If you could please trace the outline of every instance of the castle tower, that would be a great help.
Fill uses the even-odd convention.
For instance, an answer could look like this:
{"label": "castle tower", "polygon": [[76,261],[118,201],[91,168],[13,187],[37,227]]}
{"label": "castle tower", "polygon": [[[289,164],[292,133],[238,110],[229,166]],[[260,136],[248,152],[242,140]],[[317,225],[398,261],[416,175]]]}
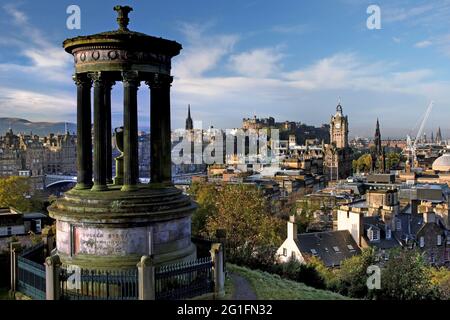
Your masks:
{"label": "castle tower", "polygon": [[[56,253],[64,265],[72,265],[87,269],[107,269],[134,268],[143,255],[153,256],[155,265],[171,263],[195,259],[197,250],[191,241],[191,214],[196,208],[195,203],[172,184],[171,137],[170,118],[171,59],[180,53],[182,46],[176,42],[131,31],[127,28],[129,20],[128,15],[132,8],[125,6],[116,6],[118,30],[67,39],[63,42],[64,50],[73,55],[75,63],[74,79],[77,89],[77,185],[48,208],[50,216],[56,219],[57,238]],[[138,153],[138,121],[137,92],[142,81],[149,87],[151,171],[149,184],[140,183]],[[116,82],[123,82],[123,127],[115,128],[117,148],[122,152],[116,159],[116,170],[114,179],[110,181],[111,169],[104,164],[112,161],[112,155],[107,146],[111,143],[111,90]],[[91,119],[91,98],[93,90],[93,122]],[[91,141],[91,122],[95,138]]]}
{"label": "castle tower", "polygon": [[186,119],[185,129],[188,130],[193,130],[193,121],[191,117],[190,108],[190,104],[188,104],[188,115]]}

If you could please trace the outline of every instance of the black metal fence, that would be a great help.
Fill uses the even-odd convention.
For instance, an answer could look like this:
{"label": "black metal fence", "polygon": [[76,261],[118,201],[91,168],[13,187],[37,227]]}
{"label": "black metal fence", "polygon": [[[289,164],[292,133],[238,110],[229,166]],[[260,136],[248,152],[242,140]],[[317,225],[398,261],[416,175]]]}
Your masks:
{"label": "black metal fence", "polygon": [[117,271],[102,270],[70,269],[61,268],[60,273],[61,299],[66,300],[138,300],[138,274],[137,269],[115,270]]}
{"label": "black metal fence", "polygon": [[213,263],[210,257],[208,257],[183,263],[169,265],[160,267],[155,270],[155,298],[158,300],[178,300],[187,299],[213,292],[214,290],[213,271],[212,273]]}
{"label": "black metal fence", "polygon": [[43,260],[44,244],[41,243],[22,252],[17,259],[17,281],[18,291],[37,300],[44,300],[46,297],[46,278],[45,267],[42,260]]}

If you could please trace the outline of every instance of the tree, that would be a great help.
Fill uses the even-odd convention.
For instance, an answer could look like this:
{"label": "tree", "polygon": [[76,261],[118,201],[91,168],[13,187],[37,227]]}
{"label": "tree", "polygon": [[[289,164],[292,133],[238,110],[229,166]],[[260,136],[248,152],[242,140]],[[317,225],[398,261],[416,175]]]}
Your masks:
{"label": "tree", "polygon": [[386,168],[389,169],[394,169],[398,168],[399,163],[400,165],[401,158],[400,154],[395,152],[389,152],[386,157]]}
{"label": "tree", "polygon": [[4,178],[0,178],[0,206],[5,207],[13,207],[20,211],[29,211],[32,205],[29,194],[30,190],[30,186],[28,178],[15,176],[11,176]]}
{"label": "tree", "polygon": [[206,223],[209,216],[215,215],[217,211],[216,206],[216,200],[218,192],[214,185],[205,183],[194,182],[191,186],[189,190],[190,195],[194,198],[198,205],[197,209],[194,213],[192,217],[192,233],[195,235],[206,235]]}
{"label": "tree", "polygon": [[381,290],[377,298],[389,300],[420,300],[434,298],[434,293],[430,273],[424,259],[420,253],[415,250],[394,249],[389,252],[389,259],[382,271],[381,278]]}
{"label": "tree", "polygon": [[337,272],[336,288],[341,294],[356,298],[364,298],[368,296],[367,279],[368,277],[367,272],[367,268],[375,263],[375,250],[372,248],[367,248],[362,251],[361,255],[356,255],[343,261],[340,268]]}
{"label": "tree", "polygon": [[214,235],[217,229],[225,229],[227,236],[228,256],[231,260],[235,259],[245,264],[249,260],[258,260],[262,263],[273,263],[276,248],[281,244],[281,239],[280,234],[285,225],[283,221],[272,216],[271,217],[268,203],[262,192],[252,185],[236,184],[237,185],[229,184],[222,186],[215,199],[215,206],[214,213],[208,215],[206,225],[206,230],[209,235]]}
{"label": "tree", "polygon": [[320,207],[317,203],[313,203],[309,201],[305,200],[304,201],[298,202],[296,204],[294,208],[295,208],[296,221],[298,229],[298,232],[301,233],[306,232],[307,229],[311,222],[313,222],[314,218],[314,212],[320,209]]}
{"label": "tree", "polygon": [[354,160],[353,164],[352,162],[354,171],[359,172],[370,172],[372,165],[372,156],[369,154],[364,154],[361,156],[356,160]]}
{"label": "tree", "polygon": [[437,291],[437,295],[439,299],[444,300],[450,300],[450,270],[445,267],[440,267],[442,268],[431,268],[430,273],[431,271],[431,283],[436,287]]}

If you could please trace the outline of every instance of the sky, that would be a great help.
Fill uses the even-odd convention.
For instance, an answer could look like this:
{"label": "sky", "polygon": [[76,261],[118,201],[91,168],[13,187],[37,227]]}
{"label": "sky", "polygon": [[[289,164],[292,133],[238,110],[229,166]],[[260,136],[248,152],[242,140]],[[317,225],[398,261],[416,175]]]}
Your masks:
{"label": "sky", "polygon": [[[178,41],[184,46],[181,54],[173,59],[172,112],[172,128],[183,128],[189,105],[194,121],[202,120],[202,127],[232,128],[241,126],[242,118],[272,116],[278,121],[296,121],[316,125],[329,122],[340,97],[344,112],[349,118],[350,136],[373,136],[377,117],[384,138],[404,137],[408,134],[414,135],[430,101],[436,101],[425,128],[428,136],[440,126],[445,137],[450,135],[450,0],[421,1],[309,0],[248,0],[96,1],[0,0],[0,117],[19,117],[34,121],[76,121],[76,88],[72,80],[73,58],[62,49],[62,41],[67,38],[117,29],[116,13],[112,8],[117,4],[132,6],[129,29]],[[140,128],[145,129],[149,126],[149,89],[142,83],[138,99]],[[122,125],[122,87],[120,83],[113,88],[113,127]],[[81,10],[81,29],[69,30],[66,26],[67,6],[77,4]],[[367,7],[372,4],[379,5],[381,29],[368,29],[366,23],[368,18]]]}

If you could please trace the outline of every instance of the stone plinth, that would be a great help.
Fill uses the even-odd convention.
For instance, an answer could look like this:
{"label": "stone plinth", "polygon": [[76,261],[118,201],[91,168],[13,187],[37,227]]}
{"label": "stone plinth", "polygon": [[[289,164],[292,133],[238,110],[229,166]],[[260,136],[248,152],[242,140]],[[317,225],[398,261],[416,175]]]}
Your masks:
{"label": "stone plinth", "polygon": [[120,186],[110,185],[108,191],[94,192],[87,190],[78,190],[74,189],[66,193],[64,197],[53,204],[49,209],[50,215],[57,220],[57,251],[64,265],[76,265],[83,268],[134,268],[143,255],[152,255],[156,265],[196,259],[196,248],[191,242],[191,213],[195,209],[195,205],[190,198],[174,187],[154,188],[148,185],[139,185],[138,190],[130,193],[120,191]]}

